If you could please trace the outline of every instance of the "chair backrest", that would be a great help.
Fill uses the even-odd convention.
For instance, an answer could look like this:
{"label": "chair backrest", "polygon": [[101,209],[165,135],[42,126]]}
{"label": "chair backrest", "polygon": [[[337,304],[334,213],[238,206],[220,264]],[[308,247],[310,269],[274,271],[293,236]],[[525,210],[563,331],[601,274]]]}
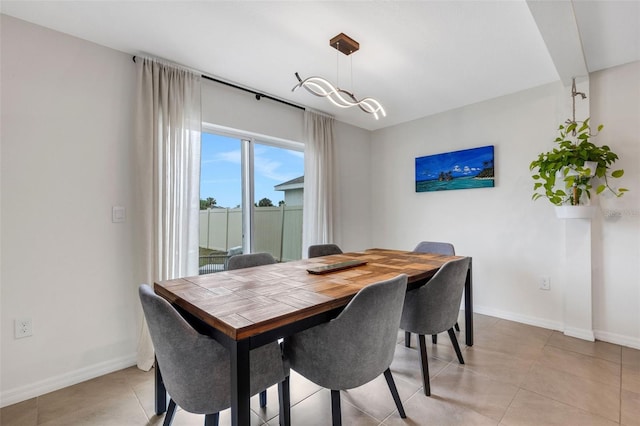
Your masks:
{"label": "chair backrest", "polygon": [[243,253],[243,249],[242,246],[237,246],[229,249],[227,253],[227,256],[230,257]]}
{"label": "chair backrest", "polygon": [[230,398],[230,359],[228,351],[216,341],[199,333],[188,324],[166,300],[156,295],[148,285],[142,284],[139,288],[139,295],[166,389],[177,405],[190,412],[201,414],[212,414],[228,407]]}
{"label": "chair backrest", "polygon": [[422,241],[417,245],[413,251],[423,253],[433,253],[445,255],[455,255],[455,251],[454,246],[450,243],[444,242],[440,242]]}
{"label": "chair backrest", "polygon": [[252,253],[250,254],[240,254],[229,258],[228,261],[227,269],[230,270],[240,269],[258,266],[272,264],[276,263],[275,258],[271,254],[267,253]]}
{"label": "chair backrest", "polygon": [[394,355],[400,318],[407,285],[407,276],[403,274],[392,279],[369,285],[358,292],[340,314],[335,319],[297,334],[285,340],[285,352],[289,358],[293,369],[299,371],[302,375],[323,387],[335,390],[351,389],[367,383],[380,375],[390,366]]}
{"label": "chair backrest", "polygon": [[450,261],[444,264],[432,278],[424,285],[407,293],[404,306],[400,328],[407,331],[425,335],[431,335],[446,331],[453,327],[457,321],[462,296],[470,260],[469,256],[459,259]]}
{"label": "chair backrest", "polygon": [[308,258],[312,258],[330,255],[337,254],[341,254],[344,252],[335,244],[320,244],[318,245],[313,245],[309,246],[308,251]]}

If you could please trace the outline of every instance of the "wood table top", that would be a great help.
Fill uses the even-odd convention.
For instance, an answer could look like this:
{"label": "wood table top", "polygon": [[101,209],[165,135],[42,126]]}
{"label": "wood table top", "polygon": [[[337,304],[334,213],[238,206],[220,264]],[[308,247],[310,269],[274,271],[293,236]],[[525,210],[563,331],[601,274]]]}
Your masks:
{"label": "wood table top", "polygon": [[[154,292],[235,340],[242,340],[296,321],[346,305],[360,289],[370,284],[392,278],[402,273],[407,274],[409,285],[424,282],[433,276],[444,263],[461,257],[383,249],[370,249],[363,251],[315,258],[164,281],[155,284]],[[359,260],[367,261],[365,265],[320,275],[307,273],[308,268],[348,261]]]}

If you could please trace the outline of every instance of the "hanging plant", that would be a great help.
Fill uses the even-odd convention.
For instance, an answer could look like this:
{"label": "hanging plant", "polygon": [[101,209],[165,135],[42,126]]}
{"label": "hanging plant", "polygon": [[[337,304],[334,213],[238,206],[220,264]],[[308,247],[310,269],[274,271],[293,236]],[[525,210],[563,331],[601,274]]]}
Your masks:
{"label": "hanging plant", "polygon": [[[622,196],[628,190],[624,188],[612,188],[609,183],[610,178],[621,178],[625,171],[621,169],[610,171],[611,167],[619,157],[607,145],[597,146],[589,140],[597,134],[592,134],[588,118],[578,128],[579,122],[569,121],[567,125],[560,125],[558,129],[560,135],[554,140],[559,146],[551,151],[541,153],[530,165],[530,171],[537,169],[533,175],[534,183],[532,199],[547,198],[553,205],[579,205],[584,198],[591,199],[592,181],[593,177],[601,180],[596,189],[596,195],[608,190],[617,197]],[[598,125],[597,132],[602,131],[603,125]]]}

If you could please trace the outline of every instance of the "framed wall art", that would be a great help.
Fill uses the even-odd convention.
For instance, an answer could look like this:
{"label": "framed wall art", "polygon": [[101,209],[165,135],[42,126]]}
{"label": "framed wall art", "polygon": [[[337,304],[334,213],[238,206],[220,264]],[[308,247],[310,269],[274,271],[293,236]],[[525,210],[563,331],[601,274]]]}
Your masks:
{"label": "framed wall art", "polygon": [[416,192],[423,192],[462,189],[494,187],[494,145],[419,157],[415,158],[415,184]]}

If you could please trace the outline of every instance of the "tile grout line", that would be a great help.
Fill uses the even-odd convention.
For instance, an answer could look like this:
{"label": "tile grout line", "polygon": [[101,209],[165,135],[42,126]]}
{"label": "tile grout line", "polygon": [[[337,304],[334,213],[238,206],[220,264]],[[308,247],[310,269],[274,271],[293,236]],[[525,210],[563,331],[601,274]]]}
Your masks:
{"label": "tile grout line", "polygon": [[623,370],[622,349],[621,347],[620,354],[620,375],[619,386],[618,417],[618,424],[622,424],[622,400],[623,396],[622,393],[623,379],[622,374]]}
{"label": "tile grout line", "polygon": [[[599,413],[595,413],[584,409],[580,407],[575,406],[563,401],[558,400],[547,395],[531,390],[524,388],[520,385],[519,387],[519,391],[521,390],[532,393],[560,404],[579,410],[584,413],[590,415],[594,415],[605,420],[611,421],[612,420],[604,416]],[[588,356],[588,355],[552,345],[545,344],[545,348],[547,346],[573,354]],[[620,392],[619,405],[618,424],[621,424],[621,404],[622,396]],[[531,365],[523,383],[527,382],[526,381],[526,377],[531,373],[531,371],[537,362],[539,365],[539,360],[535,360]],[[590,357],[593,358],[602,359],[595,357]],[[620,383],[621,386],[621,380]]]}

